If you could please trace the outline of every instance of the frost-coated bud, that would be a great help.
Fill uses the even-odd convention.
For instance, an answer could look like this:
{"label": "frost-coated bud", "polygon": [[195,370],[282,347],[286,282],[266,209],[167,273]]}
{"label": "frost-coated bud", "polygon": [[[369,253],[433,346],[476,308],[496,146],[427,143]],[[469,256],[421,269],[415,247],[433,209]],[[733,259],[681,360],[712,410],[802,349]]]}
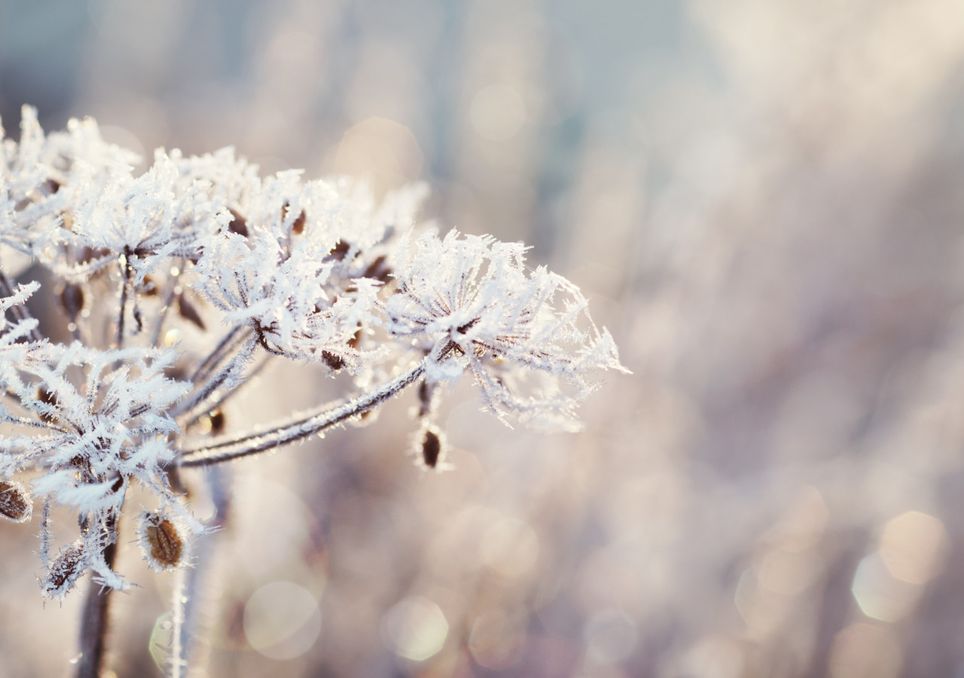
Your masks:
{"label": "frost-coated bud", "polygon": [[86,560],[83,542],[79,540],[62,549],[60,553],[51,564],[48,572],[41,582],[43,594],[47,597],[53,599],[62,599],[69,592],[86,569]]}
{"label": "frost-coated bud", "polygon": [[13,481],[0,481],[0,516],[8,520],[19,523],[28,521],[32,514],[32,501],[30,495],[21,484]]}
{"label": "frost-coated bud", "polygon": [[159,513],[146,512],[141,515],[138,527],[138,537],[145,559],[150,567],[156,571],[165,571],[177,568],[185,562],[186,544],[181,532],[172,520]]}

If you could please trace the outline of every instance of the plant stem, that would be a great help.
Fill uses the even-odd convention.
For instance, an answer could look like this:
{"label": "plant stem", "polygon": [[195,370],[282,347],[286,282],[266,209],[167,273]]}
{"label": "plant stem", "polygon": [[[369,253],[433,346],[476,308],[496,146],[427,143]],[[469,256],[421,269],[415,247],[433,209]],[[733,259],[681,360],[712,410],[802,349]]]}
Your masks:
{"label": "plant stem", "polygon": [[425,370],[425,360],[410,370],[378,388],[355,399],[333,407],[326,405],[302,415],[296,419],[265,430],[227,439],[198,447],[183,449],[177,463],[182,467],[208,466],[269,450],[303,439],[337,425],[354,416],[364,413],[392,397],[419,378]]}
{"label": "plant stem", "polygon": [[[100,588],[91,574],[90,582],[81,616],[80,643],[81,654],[77,664],[76,678],[99,678],[103,672],[106,656],[106,641],[109,625],[109,607],[111,591],[109,587]],[[113,568],[116,559],[117,545],[116,540],[104,549],[104,559],[108,567]],[[114,516],[111,527],[115,534],[118,527],[118,520]]]}
{"label": "plant stem", "polygon": [[116,325],[115,348],[122,348],[124,343],[125,322],[128,296],[128,291],[130,276],[130,270],[126,255],[122,255],[121,261],[122,273],[122,277],[119,304],[119,312]]}
{"label": "plant stem", "polygon": [[241,337],[241,341],[235,341],[243,330],[246,329],[243,325],[236,325],[230,330],[229,330],[212,351],[201,361],[195,370],[190,379],[192,383],[198,383],[209,375],[226,354],[237,349],[239,346],[243,346],[244,337]]}
{"label": "plant stem", "polygon": [[216,512],[207,525],[217,531],[198,541],[193,567],[180,570],[174,594],[172,652],[168,678],[181,678],[206,675],[206,666],[210,649],[205,637],[207,624],[205,606],[214,605],[220,598],[220,582],[213,571],[218,561],[217,552],[221,541],[225,538],[223,529],[227,523],[231,514],[230,469],[215,466],[205,470],[205,480]]}
{"label": "plant stem", "polygon": [[242,344],[237,352],[228,363],[224,365],[218,370],[209,374],[204,383],[192,378],[193,384],[199,384],[190,396],[176,405],[171,412],[175,417],[189,414],[210,397],[221,387],[230,392],[240,381],[245,367],[258,345],[252,336]]}

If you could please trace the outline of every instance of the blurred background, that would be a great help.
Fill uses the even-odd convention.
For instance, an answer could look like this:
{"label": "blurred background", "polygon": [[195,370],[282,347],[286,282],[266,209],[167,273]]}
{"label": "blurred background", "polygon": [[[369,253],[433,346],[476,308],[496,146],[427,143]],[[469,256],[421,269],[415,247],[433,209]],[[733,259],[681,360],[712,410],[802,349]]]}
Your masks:
{"label": "blurred background", "polygon": [[[70,116],[94,115],[109,138],[149,155],[156,145],[201,152],[232,144],[267,171],[303,166],[310,177],[338,172],[368,177],[380,191],[416,179],[434,188],[427,214],[443,225],[530,243],[532,263],[546,263],[584,288],[598,322],[610,327],[634,376],[613,376],[584,408],[584,433],[548,436],[510,430],[483,414],[469,384],[450,396],[443,412],[454,470],[424,475],[407,455],[413,398],[393,404],[371,428],[341,430],[314,444],[233,465],[232,521],[219,536],[206,613],[212,676],[545,676],[698,678],[964,676],[964,124],[964,6],[952,0],[464,0],[67,2],[0,0],[0,113],[8,130],[16,131],[21,103],[36,104],[45,127],[61,128]],[[0,675],[53,676],[70,673],[80,593],[60,605],[40,602],[35,530],[3,523],[0,536]],[[160,676],[172,580],[144,571],[131,549],[119,566],[142,587],[116,599],[115,663],[119,676]],[[341,384],[280,368],[227,414],[228,426],[330,398]]]}

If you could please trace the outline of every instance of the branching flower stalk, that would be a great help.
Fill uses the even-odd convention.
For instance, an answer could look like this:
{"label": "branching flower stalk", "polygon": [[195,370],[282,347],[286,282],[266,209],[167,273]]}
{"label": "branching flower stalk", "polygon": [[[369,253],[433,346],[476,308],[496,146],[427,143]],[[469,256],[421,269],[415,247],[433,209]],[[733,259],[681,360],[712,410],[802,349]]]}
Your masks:
{"label": "branching flower stalk", "polygon": [[[194,158],[159,149],[144,172],[131,152],[104,142],[93,120],[71,120],[65,130],[45,135],[32,109],[24,107],[19,141],[0,139],[0,516],[19,523],[32,519],[34,500],[40,500],[41,592],[50,599],[63,599],[88,572],[90,581],[82,622],[79,676],[99,676],[105,667],[110,592],[132,586],[116,568],[120,524],[133,519],[144,559],[157,572],[182,568],[207,550],[191,548],[210,529],[195,518],[181,488],[181,473],[191,483],[190,471],[280,448],[365,416],[417,383],[417,447],[422,464],[440,469],[446,440],[435,418],[444,387],[468,372],[480,388],[484,407],[506,423],[576,429],[578,404],[592,391],[594,374],[622,369],[610,334],[592,323],[585,298],[573,284],[543,268],[526,269],[524,245],[453,232],[441,236],[415,219],[426,190],[411,186],[377,200],[363,184],[344,178],[306,180],[295,170],[264,177],[230,148]],[[353,394],[251,431],[226,431],[224,409],[257,372],[278,359],[297,361],[353,377]],[[50,525],[54,511],[76,515],[77,533],[57,547]],[[188,635],[179,627],[170,673],[178,676],[186,667]],[[154,502],[136,507],[128,492],[135,485],[148,490]],[[40,308],[60,307],[38,321],[27,309],[32,297]],[[176,608],[175,621],[196,618],[190,609]],[[188,593],[199,580],[182,575]],[[33,281],[45,268],[46,289]]]}

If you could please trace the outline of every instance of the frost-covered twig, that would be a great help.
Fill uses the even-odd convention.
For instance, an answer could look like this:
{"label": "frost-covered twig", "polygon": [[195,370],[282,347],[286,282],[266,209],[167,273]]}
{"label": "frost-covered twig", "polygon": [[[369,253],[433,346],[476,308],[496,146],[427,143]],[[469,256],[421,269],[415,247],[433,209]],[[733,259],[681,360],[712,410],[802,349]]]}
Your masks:
{"label": "frost-covered twig", "polygon": [[243,435],[195,447],[188,447],[182,450],[177,460],[177,465],[186,468],[201,466],[209,466],[274,449],[322,432],[347,420],[360,415],[380,405],[417,380],[425,371],[425,363],[420,363],[413,368],[378,388],[336,407],[326,406],[318,411],[312,411],[287,422],[273,426],[263,431]]}
{"label": "frost-covered twig", "polygon": [[[112,588],[104,586],[100,586],[92,580],[86,595],[81,615],[80,636],[79,640],[80,654],[77,660],[76,678],[100,678],[106,663],[107,641],[110,623],[109,616]],[[114,568],[117,548],[116,540],[105,548],[103,554],[104,561],[109,568]],[[116,514],[108,524],[108,529],[116,533],[118,522]]]}

